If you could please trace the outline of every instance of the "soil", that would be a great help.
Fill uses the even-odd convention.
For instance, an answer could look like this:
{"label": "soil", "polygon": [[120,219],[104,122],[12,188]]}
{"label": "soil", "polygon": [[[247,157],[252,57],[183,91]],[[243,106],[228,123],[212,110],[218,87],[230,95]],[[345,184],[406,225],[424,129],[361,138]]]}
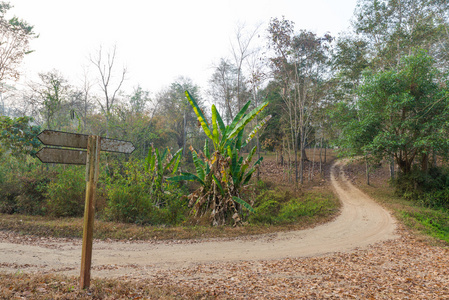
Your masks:
{"label": "soil", "polygon": [[[127,276],[150,277],[159,272],[182,270],[207,265],[225,263],[269,261],[307,257],[328,256],[338,252],[347,252],[365,248],[376,243],[397,239],[396,222],[388,212],[351,184],[343,174],[342,162],[337,162],[331,169],[331,184],[343,204],[340,215],[329,223],[305,230],[236,238],[178,241],[153,241],[147,242],[129,241],[125,242],[107,241],[94,241],[92,269],[92,277],[114,277]],[[0,236],[0,271],[13,272],[21,271],[26,272],[52,273],[70,275],[79,275],[81,248],[81,240],[25,237],[3,232]]]}

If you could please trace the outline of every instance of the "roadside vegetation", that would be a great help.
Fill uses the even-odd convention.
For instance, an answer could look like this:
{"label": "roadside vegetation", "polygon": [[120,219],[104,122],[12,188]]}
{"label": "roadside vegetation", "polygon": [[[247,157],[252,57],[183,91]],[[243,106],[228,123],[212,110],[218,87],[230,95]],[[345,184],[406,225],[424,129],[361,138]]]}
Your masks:
{"label": "roadside vegetation", "polygon": [[[390,180],[389,166],[384,163],[379,166],[371,168],[370,185],[366,184],[366,172],[364,162],[353,162],[345,168],[350,177],[356,184],[356,186],[360,188],[394,213],[395,217],[403,224],[412,229],[416,233],[427,239],[433,244],[449,246],[449,210],[447,197],[442,198],[438,196],[444,188],[444,184],[438,184],[438,188],[431,191],[426,191],[414,187],[408,192],[413,194],[413,198],[404,194],[403,179]],[[434,180],[438,182],[438,179],[432,179],[428,178],[427,180]],[[404,181],[408,184],[410,180]]]}
{"label": "roadside vegetation", "polygon": [[[97,201],[97,210],[95,223],[94,238],[102,239],[131,240],[197,239],[219,237],[231,237],[305,228],[328,221],[335,216],[339,209],[339,202],[323,179],[334,157],[332,151],[328,150],[327,162],[322,165],[323,174],[319,176],[319,164],[315,161],[315,180],[307,182],[307,187],[295,190],[294,183],[288,183],[288,164],[279,165],[274,155],[269,153],[261,167],[261,176],[259,180],[253,179],[246,194],[255,211],[242,213],[243,224],[239,226],[210,226],[210,220],[207,216],[198,219],[191,216],[187,204],[187,200],[179,193],[172,203],[161,209],[142,206],[137,206],[142,199],[142,191],[138,191],[139,185],[136,181],[133,186],[137,191],[135,195],[125,194],[130,187],[125,186],[125,192],[120,191],[121,184],[109,189],[114,191],[113,195],[119,192],[127,195],[117,199],[123,199],[116,215],[111,213],[111,204],[107,204],[112,199],[113,205],[118,205],[116,198],[107,199],[108,194],[100,189]],[[31,201],[24,203],[30,203],[40,208],[42,212],[37,214],[35,209],[33,214],[27,213],[23,202],[11,202],[8,211],[4,210],[0,222],[0,229],[18,233],[47,237],[82,238],[82,212],[73,208],[82,207],[84,191],[84,168],[76,166],[61,167],[60,173],[53,170],[54,174],[61,174],[61,182],[55,178],[52,182],[48,176],[37,192],[34,188],[29,195],[26,189],[20,189],[20,199],[41,199],[38,203]],[[77,184],[80,203],[76,205],[69,201],[54,203],[57,197],[47,198],[48,192],[41,193],[46,184],[56,185],[54,193],[50,185],[51,195],[65,194],[69,191],[75,194]],[[68,181],[67,174],[79,173],[78,184],[74,183],[76,177],[72,175]],[[123,168],[130,177],[139,177],[135,174],[131,174],[129,169]],[[165,187],[173,198],[174,191]],[[58,211],[50,210],[54,206],[59,207]],[[139,207],[139,213],[133,212],[135,207]],[[184,188],[184,195],[188,194],[188,188]],[[312,151],[308,150],[309,156],[313,158]],[[312,162],[307,162],[308,166],[312,167]],[[137,219],[125,219],[132,216]],[[134,172],[139,168],[133,166]],[[16,184],[24,184],[18,180]],[[108,186],[100,184],[104,189]],[[139,175],[144,177],[145,173]]]}

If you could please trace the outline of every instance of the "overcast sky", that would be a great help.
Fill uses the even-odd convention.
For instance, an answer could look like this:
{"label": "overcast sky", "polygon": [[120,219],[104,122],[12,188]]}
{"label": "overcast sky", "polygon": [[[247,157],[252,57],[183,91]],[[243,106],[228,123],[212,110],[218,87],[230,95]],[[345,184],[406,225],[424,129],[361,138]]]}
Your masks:
{"label": "overcast sky", "polygon": [[295,22],[295,30],[306,29],[319,34],[329,32],[334,36],[347,29],[355,8],[357,0],[225,0],[220,1],[208,0],[138,0],[118,1],[110,0],[13,0],[11,13],[32,25],[40,37],[32,42],[31,47],[35,52],[27,56],[22,65],[24,75],[23,80],[33,78],[37,73],[57,69],[76,86],[81,82],[84,66],[90,66],[92,75],[96,75],[88,59],[89,55],[95,54],[101,45],[105,50],[117,45],[117,67],[127,66],[128,72],[126,86],[128,90],[139,84],[145,89],[155,93],[172,82],[179,76],[189,77],[204,90],[212,72],[211,66],[222,57],[230,56],[230,43],[238,23],[245,23],[247,29],[261,23],[261,39],[265,37],[268,21],[273,17],[284,18]]}

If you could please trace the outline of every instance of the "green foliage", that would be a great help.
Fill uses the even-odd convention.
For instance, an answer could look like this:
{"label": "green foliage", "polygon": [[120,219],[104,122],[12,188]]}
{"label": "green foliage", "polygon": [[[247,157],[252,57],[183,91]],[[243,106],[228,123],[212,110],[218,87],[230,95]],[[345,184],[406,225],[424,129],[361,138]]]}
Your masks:
{"label": "green foliage", "polygon": [[436,84],[437,72],[433,65],[433,61],[424,51],[418,51],[412,55],[404,58],[398,71],[394,70],[365,74],[365,80],[359,91],[360,99],[356,104],[352,105],[341,104],[341,112],[347,112],[335,123],[342,125],[339,144],[342,148],[348,149],[351,154],[371,154],[378,159],[394,157],[401,170],[405,174],[410,172],[414,163],[421,159],[421,171],[426,171],[429,154],[433,151],[440,156],[447,157],[449,152],[449,143],[446,135],[448,131],[449,105],[449,95],[446,86]]}
{"label": "green foliage", "polygon": [[9,214],[20,213],[35,215],[39,215],[45,213],[45,187],[49,181],[48,174],[38,169],[30,157],[25,160],[9,155],[3,155],[0,166],[0,212]]}
{"label": "green foliage", "polygon": [[170,171],[171,174],[175,174],[178,169],[182,155],[182,149],[180,149],[173,155],[171,155],[170,151],[167,147],[162,153],[156,148],[151,145],[149,150],[148,155],[145,161],[145,171],[149,174],[148,182],[150,186],[149,189],[149,195],[158,199],[155,203],[156,206],[164,206],[166,201],[162,201],[163,197],[157,197],[165,192],[163,188],[165,180],[164,176]]}
{"label": "green foliage", "polygon": [[288,191],[273,190],[269,190],[258,196],[255,203],[255,213],[249,216],[249,221],[254,224],[266,224],[279,225],[292,224],[297,222],[303,217],[311,218],[336,209],[335,203],[331,199],[329,195],[317,194],[308,194],[302,197],[298,198],[293,197]]}
{"label": "green foliage", "polygon": [[[246,114],[251,102],[245,104],[229,126],[225,126],[223,121],[215,106],[212,104],[212,124],[209,123],[200,107],[190,93],[186,91],[187,98],[193,109],[204,132],[209,139],[205,141],[204,152],[198,152],[190,146],[196,174],[186,173],[170,178],[170,180],[177,181],[187,180],[199,182],[202,186],[189,195],[189,206],[193,207],[193,213],[196,218],[210,212],[211,221],[215,225],[223,225],[232,218],[236,224],[241,222],[241,208],[254,211],[249,203],[241,199],[240,194],[248,183],[262,158],[258,160],[250,167],[256,147],[253,148],[245,159],[240,156],[240,152],[270,118],[270,116],[265,118],[252,130],[247,139],[243,141],[243,129],[268,105],[267,101]],[[214,152],[210,154],[208,141],[212,141]]]}
{"label": "green foliage", "polygon": [[[167,170],[171,165],[175,164],[179,156],[177,154],[166,164],[168,151],[162,155],[154,149],[154,155],[145,161],[135,160],[130,160],[122,165],[119,170],[115,170],[112,178],[105,178],[105,188],[107,200],[107,205],[104,214],[104,218],[108,220],[141,224],[178,224],[185,219],[186,205],[185,200],[182,199],[183,191],[176,184],[167,182],[160,176],[161,184],[154,183],[158,178],[160,170]],[[175,161],[175,163],[170,163],[170,161]]]}
{"label": "green foliage", "polygon": [[436,208],[442,208],[449,209],[449,170],[442,168],[432,168],[427,172],[424,173],[416,168],[408,174],[403,175],[396,179],[393,183],[395,187],[395,192],[400,196],[408,200],[416,202],[416,203],[425,207]]}
{"label": "green foliage", "polygon": [[84,211],[85,193],[86,186],[85,175],[85,168],[77,166],[66,166],[56,175],[55,179],[48,184],[46,194],[47,201],[46,205],[48,210],[49,215],[57,217],[78,217],[82,216]]}
{"label": "green foliage", "polygon": [[40,147],[41,144],[36,135],[40,132],[40,127],[30,125],[34,120],[30,117],[21,117],[13,119],[6,116],[0,116],[0,157],[4,152],[9,152],[14,156],[23,158],[26,155],[33,155],[36,153],[36,149]]}

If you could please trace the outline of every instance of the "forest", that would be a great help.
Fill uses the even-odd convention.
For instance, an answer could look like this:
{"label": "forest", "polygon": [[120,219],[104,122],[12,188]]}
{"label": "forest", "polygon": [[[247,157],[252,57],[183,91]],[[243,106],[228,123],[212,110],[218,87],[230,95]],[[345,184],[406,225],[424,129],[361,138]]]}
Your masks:
{"label": "forest", "polygon": [[[85,77],[82,85],[71,83],[57,69],[38,73],[38,80],[20,88],[13,83],[21,76],[18,66],[31,51],[30,41],[39,38],[32,25],[16,17],[9,19],[5,16],[11,5],[5,2],[0,3],[0,26],[2,43],[0,47],[0,75],[2,101],[0,108],[0,213],[66,217],[81,217],[84,211],[85,185],[85,167],[41,163],[35,155],[42,146],[37,136],[43,129],[95,135],[132,142],[136,149],[131,155],[102,153],[97,204],[97,217],[104,220],[145,225],[209,224],[214,226],[279,223],[270,214],[284,215],[283,222],[293,222],[304,214],[300,200],[281,207],[259,195],[261,187],[266,185],[258,173],[265,156],[271,156],[287,173],[292,190],[299,191],[315,176],[324,176],[310,171],[310,164],[321,169],[322,155],[331,149],[343,157],[361,159],[365,165],[368,185],[371,171],[381,164],[390,166],[390,183],[402,198],[430,207],[447,211],[449,207],[449,3],[445,0],[408,0],[402,1],[358,0],[350,30],[337,36],[319,35],[306,29],[296,28],[294,21],[275,17],[270,19],[267,28],[238,27],[231,41],[232,53],[216,62],[208,86],[198,86],[190,78],[181,76],[159,92],[143,90],[138,83],[129,95],[121,90],[128,73],[115,62],[118,48],[100,48],[88,58],[95,75],[95,81]],[[255,46],[254,39],[258,35],[266,37],[264,46]],[[321,154],[318,166],[315,153]]]}

